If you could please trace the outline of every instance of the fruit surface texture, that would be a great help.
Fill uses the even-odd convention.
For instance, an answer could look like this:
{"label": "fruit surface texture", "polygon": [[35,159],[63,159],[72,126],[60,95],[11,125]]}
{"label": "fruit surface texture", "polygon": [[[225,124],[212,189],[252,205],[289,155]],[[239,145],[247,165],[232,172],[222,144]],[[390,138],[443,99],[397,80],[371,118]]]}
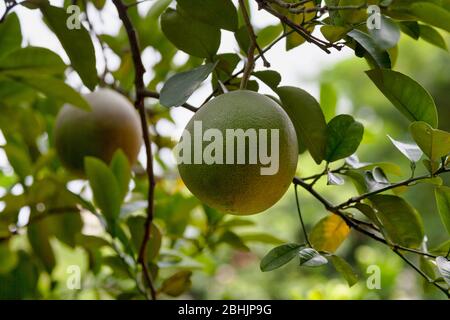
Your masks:
{"label": "fruit surface texture", "polygon": [[87,94],[85,98],[92,108],[89,112],[67,104],[61,109],[57,117],[55,128],[55,145],[59,158],[66,168],[75,173],[82,175],[84,166],[84,157],[89,156],[98,158],[109,164],[115,152],[121,148],[132,165],[136,161],[142,142],[139,117],[133,106],[125,97],[114,91],[107,89],[101,89],[93,93]]}
{"label": "fruit surface texture", "polygon": [[[241,90],[221,95],[204,105],[194,116],[187,125],[185,130],[189,135],[183,136],[180,142],[189,137],[193,159],[195,155],[195,130],[200,122],[202,130],[215,129],[220,132],[223,137],[223,163],[187,163],[179,162],[178,168],[181,177],[189,190],[204,203],[223,212],[239,215],[247,215],[262,212],[276,203],[286,192],[295,174],[298,157],[297,137],[292,123],[285,111],[273,100],[263,95],[251,91]],[[229,141],[225,139],[230,130],[236,130],[260,132],[268,132],[267,145],[267,155],[277,154],[274,161],[278,161],[277,171],[270,174],[261,174],[268,166],[267,162],[259,156],[256,163],[250,161],[249,149],[257,148],[260,153],[260,138],[258,134],[258,145],[253,145],[249,136],[245,141],[245,163],[239,163],[236,156],[239,152],[237,140],[234,141],[234,164],[228,161],[227,145]],[[210,137],[202,142],[202,151],[206,150],[214,139]],[[271,132],[278,131],[278,137]],[[271,144],[276,142],[276,148]]]}

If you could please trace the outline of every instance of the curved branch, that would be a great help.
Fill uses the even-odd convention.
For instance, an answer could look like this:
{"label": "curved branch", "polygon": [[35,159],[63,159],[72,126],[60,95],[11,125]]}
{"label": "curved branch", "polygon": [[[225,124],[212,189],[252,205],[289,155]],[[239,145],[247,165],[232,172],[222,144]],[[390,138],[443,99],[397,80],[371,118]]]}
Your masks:
{"label": "curved branch", "polygon": [[143,275],[150,290],[151,298],[156,301],[156,292],[150,272],[147,263],[147,248],[151,233],[151,228],[154,216],[154,198],[155,180],[153,168],[153,158],[152,149],[144,102],[145,95],[144,94],[146,88],[144,82],[144,78],[145,70],[140,53],[138,38],[136,31],[127,12],[127,6],[120,0],[112,0],[117,9],[119,16],[122,21],[127,33],[135,69],[135,88],[136,94],[135,107],[139,112],[147,159],[146,170],[149,184],[147,196],[148,197],[147,214],[145,225],[145,233],[140,248],[138,258],[138,262],[142,267]]}

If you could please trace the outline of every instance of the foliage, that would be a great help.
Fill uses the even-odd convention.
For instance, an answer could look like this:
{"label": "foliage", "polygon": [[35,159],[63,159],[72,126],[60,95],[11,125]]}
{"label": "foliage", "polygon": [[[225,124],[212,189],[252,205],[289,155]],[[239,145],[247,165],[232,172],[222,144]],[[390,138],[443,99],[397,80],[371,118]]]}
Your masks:
{"label": "foliage", "polygon": [[[446,35],[450,30],[450,6],[447,0],[338,1],[256,0],[155,0],[141,11],[141,1],[124,0],[102,1],[65,1],[60,8],[43,1],[24,1],[8,9],[0,25],[0,129],[4,139],[0,156],[7,160],[0,170],[0,298],[85,298],[149,299],[188,295],[206,299],[200,288],[208,276],[227,277],[225,261],[242,267],[248,278],[256,277],[256,265],[245,262],[267,251],[261,259],[262,283],[288,277],[287,285],[310,286],[312,281],[323,282],[335,269],[356,292],[360,292],[360,270],[374,263],[382,264],[384,273],[383,286],[393,290],[396,263],[403,262],[426,281],[425,289],[444,294],[436,297],[449,297],[450,211],[449,187],[444,185],[450,170],[450,139],[448,113],[437,98],[448,95],[448,79],[439,80],[434,93],[412,69],[403,68],[400,38],[405,35],[415,40],[423,39],[447,55]],[[173,138],[159,134],[158,124],[172,121],[171,111],[179,106],[193,111],[201,107],[188,104],[189,98],[205,82],[213,89],[207,101],[226,92],[246,88],[257,92],[265,84],[293,121],[298,136],[301,164],[294,181],[300,227],[280,235],[268,232],[269,227],[277,228],[277,221],[286,221],[283,230],[290,230],[293,221],[282,212],[272,213],[263,232],[253,218],[239,218],[223,214],[204,205],[186,191],[174,168],[162,155],[174,146]],[[131,168],[123,152],[117,152],[109,165],[93,157],[85,157],[86,178],[82,180],[65,170],[55,154],[53,131],[56,115],[65,102],[86,110],[90,107],[80,93],[101,86],[117,90],[135,103],[144,125],[146,159]],[[349,66],[342,73],[337,69],[321,82],[320,102],[302,88],[282,85],[284,76],[270,68],[267,52],[283,39],[286,43],[286,51],[311,43],[320,51],[338,56],[344,47],[352,52],[368,63],[355,74]],[[62,57],[48,49],[29,46],[22,36],[20,21],[14,10],[38,10],[68,56]],[[122,23],[117,34],[99,34],[91,13],[117,10]],[[66,28],[67,8],[73,2],[86,14],[80,29]],[[374,106],[370,111],[387,124],[382,132],[373,133],[371,124],[363,119],[360,112],[363,105]],[[72,264],[82,269],[81,290],[68,290],[66,269]],[[261,14],[253,9],[255,5],[276,19],[277,23],[258,30],[250,23]],[[368,5],[380,7],[381,30],[372,30],[366,25]],[[238,52],[219,52],[224,33],[234,33]],[[154,66],[146,65],[141,56],[149,48],[163,57]],[[352,114],[341,114],[338,104],[341,95],[357,106]],[[369,142],[377,135],[392,145],[379,151]],[[415,188],[425,191],[421,210],[410,194]],[[114,69],[107,60],[112,55],[121,63]],[[403,156],[412,172],[406,172],[397,154]],[[298,279],[298,268],[310,275],[309,279]],[[83,86],[75,89],[69,80],[75,77]],[[105,70],[97,70],[98,60],[105,58]],[[355,153],[369,157],[373,162],[361,162]],[[180,50],[187,55],[181,64],[176,57]],[[255,64],[261,60],[265,68],[255,72]],[[311,292],[308,298],[324,298],[320,293]],[[276,288],[284,293],[274,297],[286,297],[287,288]],[[395,163],[386,160],[388,154],[399,161]],[[416,42],[408,50],[413,51],[421,46]],[[150,71],[151,79],[144,79],[145,70]],[[286,211],[295,211],[292,200]],[[297,266],[286,265],[296,257]],[[363,244],[356,247],[352,237]],[[283,266],[285,273],[274,271]]]}

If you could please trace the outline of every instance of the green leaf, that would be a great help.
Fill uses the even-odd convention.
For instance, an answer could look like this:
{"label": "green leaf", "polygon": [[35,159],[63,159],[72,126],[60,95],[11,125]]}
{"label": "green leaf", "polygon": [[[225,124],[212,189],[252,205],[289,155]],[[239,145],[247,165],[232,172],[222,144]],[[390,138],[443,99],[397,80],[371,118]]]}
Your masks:
{"label": "green leaf", "polygon": [[[145,224],[146,218],[142,216],[133,216],[127,219],[127,224],[130,231],[132,243],[134,247],[135,252],[138,254],[141,247],[144,235],[145,229]],[[152,261],[158,254],[161,248],[162,240],[162,234],[159,228],[154,224],[152,224],[150,232],[150,236],[147,247],[147,255],[148,261]]]}
{"label": "green leaf", "polygon": [[16,76],[25,75],[25,76],[33,74],[38,75],[63,75],[66,68],[66,65],[58,55],[49,49],[29,46],[27,47],[12,51],[7,55],[0,59],[0,73],[3,73],[7,75]]}
{"label": "green leaf", "polygon": [[388,135],[388,137],[394,146],[407,158],[412,162],[418,162],[421,158],[423,154],[423,153],[419,147],[415,143],[405,142],[399,141],[394,139]]}
{"label": "green leaf", "polygon": [[277,24],[273,25],[269,25],[260,30],[256,32],[257,40],[257,41],[261,48],[264,48],[271,44],[283,31],[283,28],[281,24]]}
{"label": "green leaf", "polygon": [[438,160],[442,157],[448,155],[450,152],[450,133],[438,129],[434,129],[428,124],[424,122],[413,122],[410,127],[411,134],[418,145],[429,159],[433,162]]}
{"label": "green leaf", "polygon": [[8,15],[7,19],[0,24],[0,58],[6,55],[10,52],[20,48],[22,41],[22,36],[20,24],[18,17],[14,12]]}
{"label": "green leaf", "polygon": [[237,11],[231,0],[177,0],[178,6],[191,17],[212,26],[231,31],[235,31],[238,26],[238,18]]}
{"label": "green leaf", "polygon": [[446,51],[448,50],[446,42],[442,35],[435,29],[427,25],[420,24],[422,25],[419,26],[420,30],[420,37],[424,40]]}
{"label": "green leaf", "polygon": [[170,8],[169,7],[161,17],[161,27],[164,34],[177,48],[191,55],[202,58],[212,58],[216,53],[220,45],[220,40],[221,36],[220,29],[212,27],[200,21],[194,19]]}
{"label": "green leaf", "polygon": [[377,215],[393,243],[407,247],[416,248],[420,246],[423,240],[424,235],[424,231],[422,219],[416,210],[403,199],[399,197],[391,195],[376,195],[369,198],[377,211]]}
{"label": "green leaf", "polygon": [[0,269],[0,276],[9,272],[15,268],[18,262],[18,256],[16,251],[12,250],[11,249],[8,241],[1,241],[0,244],[0,262],[1,260]]}
{"label": "green leaf", "polygon": [[442,221],[447,230],[447,231],[450,236],[450,187],[446,186],[435,187],[435,194],[438,210]]}
{"label": "green leaf", "polygon": [[177,74],[171,77],[165,84],[161,91],[160,101],[162,105],[168,107],[179,106],[185,103],[189,98],[201,85],[212,72],[217,64],[209,63],[206,64],[188,71]]}
{"label": "green leaf", "polygon": [[326,121],[328,121],[332,119],[335,115],[338,101],[338,96],[336,88],[330,83],[329,83],[323,82],[325,83],[321,83],[320,90],[320,105],[323,111]]}
{"label": "green leaf", "polygon": [[110,168],[115,177],[120,190],[120,198],[122,202],[128,191],[131,178],[131,169],[129,164],[128,159],[124,152],[120,149],[115,152],[115,153],[111,161]]}
{"label": "green leaf", "polygon": [[444,279],[446,283],[450,286],[450,261],[443,257],[437,257],[436,260],[436,264],[440,273]]}
{"label": "green leaf", "polygon": [[347,282],[349,286],[350,287],[354,286],[358,281],[359,278],[358,275],[353,269],[349,263],[348,263],[343,259],[338,256],[334,255],[331,256],[331,261],[334,266],[338,272],[342,275]]}
{"label": "green leaf", "polygon": [[311,155],[317,164],[321,163],[325,155],[325,149],[327,137],[326,132],[326,124],[324,116],[319,104],[314,97],[305,91],[299,88],[285,86],[287,87],[279,87],[276,91],[281,100],[283,109],[287,112],[295,127],[299,143],[299,150],[303,149],[301,144],[304,144],[308,149]]}
{"label": "green leaf", "polygon": [[276,90],[281,81],[281,76],[278,72],[271,70],[266,70],[262,71],[257,71],[252,74],[263,82],[273,90]]}
{"label": "green leaf", "polygon": [[338,41],[344,38],[346,34],[350,31],[349,27],[330,25],[323,25],[320,30],[323,36],[329,41],[333,43]]}
{"label": "green leaf", "polygon": [[430,252],[436,255],[439,255],[446,256],[450,249],[450,240],[448,240],[435,247],[431,249],[430,248]]}
{"label": "green leaf", "polygon": [[301,250],[300,250],[299,254],[300,262],[300,266],[311,267],[316,267],[324,265],[328,263],[327,259],[314,249],[312,248],[305,248]]}
{"label": "green leaf", "polygon": [[3,148],[5,152],[9,162],[13,168],[15,173],[22,179],[32,174],[32,162],[29,154],[26,149],[14,144],[9,143]]}
{"label": "green leaf", "polygon": [[327,126],[327,140],[326,145],[325,160],[331,162],[345,158],[356,152],[363,137],[364,132],[364,128],[362,124],[349,115],[338,115],[329,122]]}
{"label": "green leaf", "polygon": [[41,6],[41,10],[50,27],[56,35],[67,54],[75,71],[76,71],[84,83],[90,90],[94,90],[94,89],[98,83],[98,79],[96,67],[96,60],[94,47],[88,31],[83,26],[79,29],[69,29],[66,24],[68,16],[65,10],[62,8],[52,6],[47,3],[47,4]]}
{"label": "green leaf", "polygon": [[11,78],[14,80],[30,87],[44,94],[48,97],[54,98],[59,101],[68,103],[76,107],[78,107],[84,110],[91,110],[90,106],[84,98],[76,91],[62,80],[54,78],[42,76],[34,75],[26,75],[24,74],[19,77]]}
{"label": "green leaf", "polygon": [[50,274],[56,265],[56,261],[54,253],[49,240],[49,231],[46,224],[42,221],[34,223],[29,226],[27,231],[28,239],[33,250],[35,254],[43,264],[46,271]]}
{"label": "green leaf", "polygon": [[400,29],[398,25],[391,19],[381,14],[380,19],[381,24],[379,29],[377,28],[369,29],[369,33],[376,44],[380,49],[385,50],[392,48],[396,46],[400,38]]}
{"label": "green leaf", "polygon": [[86,174],[91,186],[95,202],[106,219],[111,232],[114,234],[116,224],[116,220],[119,216],[121,203],[120,193],[120,188],[114,175],[107,165],[102,161],[96,158],[90,157],[85,157],[85,162],[84,162]]}
{"label": "green leaf", "polygon": [[438,115],[434,101],[431,95],[418,83],[416,81],[401,73],[390,70],[382,69],[376,69],[365,72],[379,89],[403,115],[412,121],[423,121],[428,123],[433,127],[437,127],[438,121]]}
{"label": "green leaf", "polygon": [[419,2],[417,3],[413,3],[410,8],[410,12],[417,17],[422,21],[432,25],[450,32],[450,12],[438,5],[428,2]]}
{"label": "green leaf", "polygon": [[337,215],[333,214],[324,218],[317,223],[312,230],[309,237],[310,241],[312,245],[316,250],[328,252],[332,253],[336,251],[343,242],[348,236],[350,232],[350,229],[344,220]]}
{"label": "green leaf", "polygon": [[419,24],[415,21],[402,21],[400,22],[399,23],[400,27],[403,32],[404,33],[416,40],[418,40],[420,36],[420,29]]}
{"label": "green leaf", "polygon": [[261,260],[260,267],[261,271],[266,272],[271,271],[277,269],[291,261],[295,256],[297,256],[302,245],[291,243],[276,247],[269,251],[269,253]]}
{"label": "green leaf", "polygon": [[250,251],[250,250],[246,244],[244,243],[243,239],[235,233],[229,230],[224,232],[217,242],[218,243],[225,243],[236,249],[244,251]]}
{"label": "green leaf", "polygon": [[384,228],[381,222],[373,208],[366,204],[361,203],[357,203],[356,205],[355,203],[355,208],[357,209],[372,222],[379,227],[382,232],[384,232]]}
{"label": "green leaf", "polygon": [[279,245],[286,242],[272,235],[265,233],[248,233],[246,234],[241,235],[241,239],[245,242],[255,242],[268,244]]}
{"label": "green leaf", "polygon": [[348,36],[355,40],[367,53],[370,59],[377,68],[385,68],[389,69],[392,67],[390,57],[387,51],[382,49],[378,47],[377,43],[367,34],[359,30],[355,29],[348,33]]}
{"label": "green leaf", "polygon": [[183,270],[179,271],[163,282],[160,291],[170,296],[175,297],[179,296],[190,288],[192,284],[191,280],[192,272],[193,271]]}

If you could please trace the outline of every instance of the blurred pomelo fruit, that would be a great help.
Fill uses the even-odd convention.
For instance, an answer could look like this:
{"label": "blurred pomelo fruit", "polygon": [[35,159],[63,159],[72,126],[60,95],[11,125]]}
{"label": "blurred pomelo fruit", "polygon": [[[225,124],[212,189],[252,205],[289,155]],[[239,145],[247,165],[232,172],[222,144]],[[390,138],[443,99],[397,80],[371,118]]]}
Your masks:
{"label": "blurred pomelo fruit", "polygon": [[135,162],[142,143],[141,136],[141,127],[139,117],[133,106],[125,97],[110,89],[101,89],[93,93],[87,94],[85,98],[91,107],[92,111],[85,111],[68,104],[61,109],[57,117],[54,134],[57,153],[64,166],[71,171],[82,176],[84,172],[84,157],[91,156],[98,158],[109,164],[115,152],[120,149],[124,152],[131,164]]}

